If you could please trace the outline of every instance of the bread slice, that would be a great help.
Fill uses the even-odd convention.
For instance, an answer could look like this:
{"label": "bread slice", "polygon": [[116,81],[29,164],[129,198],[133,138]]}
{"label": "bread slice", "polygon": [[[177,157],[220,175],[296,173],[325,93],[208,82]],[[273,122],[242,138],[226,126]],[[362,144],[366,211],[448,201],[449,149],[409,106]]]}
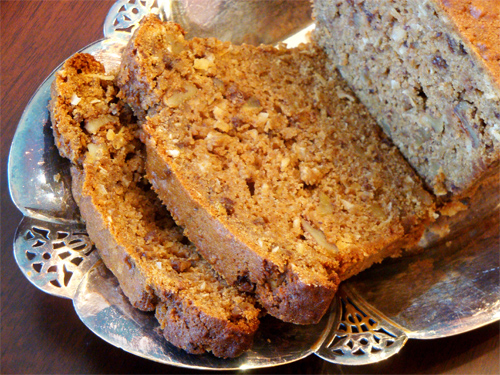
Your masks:
{"label": "bread slice", "polygon": [[234,45],[211,39],[184,40],[182,28],[172,23],[163,23],[152,16],[145,19],[125,49],[117,81],[121,96],[130,104],[140,119],[147,151],[147,173],[154,187],[174,218],[203,255],[230,284],[254,293],[269,313],[285,321],[303,324],[317,322],[327,309],[340,281],[389,256],[395,256],[418,241],[425,225],[432,218],[433,198],[424,189],[420,180],[335,71],[329,68],[326,56],[312,45],[289,50],[284,47]]}
{"label": "bread slice", "polygon": [[50,106],[53,127],[57,145],[62,155],[69,158],[73,164],[71,169],[73,193],[91,238],[95,243],[104,262],[117,278],[123,291],[133,305],[142,310],[154,310],[166,339],[175,345],[196,354],[208,351],[219,357],[235,357],[250,347],[259,323],[258,318],[259,312],[252,297],[238,291],[217,276],[213,269],[197,252],[194,246],[185,238],[151,188],[144,176],[145,172],[144,146],[136,137],[138,128],[121,102],[117,100],[113,77],[106,74],[102,65],[89,54],[77,54],[68,60],[56,75]]}
{"label": "bread slice", "polygon": [[464,1],[460,0],[398,0],[350,1],[314,0],[314,14],[316,25],[314,39],[327,53],[356,94],[413,166],[442,201],[470,196],[482,179],[499,173],[500,151],[500,2],[483,0]]}

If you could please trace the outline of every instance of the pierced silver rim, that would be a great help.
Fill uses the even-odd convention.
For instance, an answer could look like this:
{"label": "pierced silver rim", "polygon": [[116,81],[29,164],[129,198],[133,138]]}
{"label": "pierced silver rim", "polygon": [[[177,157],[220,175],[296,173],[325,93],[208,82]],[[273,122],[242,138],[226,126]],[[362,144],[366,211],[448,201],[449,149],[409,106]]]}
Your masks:
{"label": "pierced silver rim", "polygon": [[43,221],[28,217],[24,217],[17,230],[14,245],[14,256],[19,267],[29,281],[42,291],[54,295],[72,299],[80,283],[87,273],[100,258],[83,225],[56,223]]}
{"label": "pierced silver rim", "polygon": [[323,359],[337,364],[348,365],[360,365],[369,364],[381,361],[399,352],[406,343],[408,339],[404,329],[391,322],[350,292],[348,287],[341,285],[335,297],[333,312],[335,316],[332,329],[316,354]]}

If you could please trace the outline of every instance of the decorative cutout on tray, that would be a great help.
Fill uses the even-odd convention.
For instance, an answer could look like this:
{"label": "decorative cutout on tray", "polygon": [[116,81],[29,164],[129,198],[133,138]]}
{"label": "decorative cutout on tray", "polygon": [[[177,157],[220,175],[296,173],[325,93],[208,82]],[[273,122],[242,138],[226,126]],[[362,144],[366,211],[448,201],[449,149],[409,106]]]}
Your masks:
{"label": "decorative cutout on tray", "polygon": [[95,263],[99,258],[94,246],[85,230],[83,225],[52,223],[25,217],[19,226],[14,245],[14,251],[17,262],[23,272],[30,281],[39,288],[48,293],[65,297],[72,298],[81,280],[85,274]]}
{"label": "decorative cutout on tray", "polygon": [[366,364],[380,361],[397,353],[407,341],[407,336],[402,329],[391,324],[374,312],[370,310],[360,302],[355,301],[341,288],[336,297],[336,316],[334,328],[323,344],[318,354],[323,358],[341,364]]}
{"label": "decorative cutout on tray", "polygon": [[104,23],[104,36],[108,38],[113,37],[124,38],[128,39],[130,36],[138,26],[141,19],[147,14],[151,13],[158,14],[162,18],[168,17],[170,6],[170,0],[118,0],[111,8]]}

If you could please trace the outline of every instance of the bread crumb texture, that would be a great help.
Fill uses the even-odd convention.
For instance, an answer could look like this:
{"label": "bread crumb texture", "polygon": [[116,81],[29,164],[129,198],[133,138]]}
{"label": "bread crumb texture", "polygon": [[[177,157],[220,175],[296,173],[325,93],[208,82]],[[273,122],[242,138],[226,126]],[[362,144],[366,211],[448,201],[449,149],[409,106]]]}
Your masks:
{"label": "bread crumb texture", "polygon": [[[434,203],[431,195],[425,191],[420,180],[327,59],[323,51],[312,45],[303,45],[297,48],[238,46],[212,39],[185,40],[179,26],[149,17],[142,24],[127,47],[117,81],[121,91],[120,96],[133,108],[141,123],[143,141],[148,145],[148,174],[159,194],[203,254],[230,283],[250,288],[270,313],[285,320],[303,323],[318,319],[326,309],[339,282],[388,256],[398,256],[401,249],[413,246],[419,239],[426,223],[430,221]],[[284,295],[279,291],[300,289],[301,285],[314,286],[317,294],[300,298],[293,294]],[[203,239],[219,231],[233,241],[208,242]],[[199,211],[206,211],[208,219],[202,223],[196,216]],[[256,259],[267,266],[257,270],[252,265]],[[300,311],[305,315],[315,311],[322,312],[301,320]]]}
{"label": "bread crumb texture", "polygon": [[400,0],[348,1],[314,0],[314,15],[317,26],[313,36],[316,43],[324,49],[361,101],[369,108],[371,113],[436,195],[443,201],[471,196],[477,186],[477,182],[494,170],[499,171],[500,145],[500,2],[484,0]]}

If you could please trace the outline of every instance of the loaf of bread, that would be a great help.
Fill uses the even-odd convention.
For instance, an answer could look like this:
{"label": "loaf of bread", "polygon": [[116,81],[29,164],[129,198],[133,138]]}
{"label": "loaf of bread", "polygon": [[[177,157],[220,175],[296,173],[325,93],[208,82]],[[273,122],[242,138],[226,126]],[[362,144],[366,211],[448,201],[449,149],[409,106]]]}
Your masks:
{"label": "loaf of bread", "polygon": [[121,97],[131,106],[138,117],[143,131],[141,138],[146,145],[148,177],[175,220],[202,254],[229,283],[254,294],[270,314],[285,321],[303,324],[317,322],[327,309],[340,281],[389,256],[395,256],[418,241],[426,224],[432,220],[433,198],[424,189],[421,181],[334,69],[330,67],[325,54],[311,45],[297,48],[237,46],[210,38],[185,40],[181,28],[174,23],[161,23],[154,15],[145,19],[126,47],[117,79]]}
{"label": "loaf of bread", "polygon": [[313,37],[316,43],[324,49],[353,90],[408,160],[442,201],[470,196],[481,181],[499,172],[500,148],[500,2],[485,0],[356,0],[350,1],[314,0],[314,13],[316,28]]}
{"label": "loaf of bread", "polygon": [[197,252],[195,248],[184,236],[145,179],[145,167],[144,146],[136,137],[138,129],[132,118],[131,113],[117,98],[112,76],[106,75],[103,66],[90,55],[77,54],[68,60],[57,74],[53,86],[50,107],[53,130],[60,153],[72,161],[71,169],[73,194],[79,206],[89,234],[105,264],[116,276],[124,293],[135,307],[147,311],[154,310],[164,336],[168,341],[190,353],[203,353],[208,350],[218,357],[235,357],[250,347],[259,322],[254,298],[228,285]]}

